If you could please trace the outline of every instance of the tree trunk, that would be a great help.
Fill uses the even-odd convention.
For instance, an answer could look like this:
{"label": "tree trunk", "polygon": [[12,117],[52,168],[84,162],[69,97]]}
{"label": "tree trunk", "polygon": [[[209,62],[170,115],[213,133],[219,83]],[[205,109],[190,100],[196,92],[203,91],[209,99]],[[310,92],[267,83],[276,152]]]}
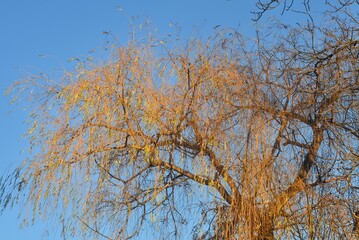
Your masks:
{"label": "tree trunk", "polygon": [[259,240],[274,240],[274,234],[273,221],[271,217],[265,216],[263,217],[266,217],[262,220],[261,224],[258,234],[258,236],[254,239]]}

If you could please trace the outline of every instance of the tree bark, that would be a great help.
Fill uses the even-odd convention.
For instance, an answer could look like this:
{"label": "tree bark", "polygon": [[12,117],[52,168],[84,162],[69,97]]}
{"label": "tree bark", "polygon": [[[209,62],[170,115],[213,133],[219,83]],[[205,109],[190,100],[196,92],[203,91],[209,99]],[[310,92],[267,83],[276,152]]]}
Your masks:
{"label": "tree bark", "polygon": [[273,240],[275,239],[274,235],[273,218],[272,216],[267,216],[266,217],[265,212],[261,221],[261,225],[258,234],[254,239],[259,240]]}

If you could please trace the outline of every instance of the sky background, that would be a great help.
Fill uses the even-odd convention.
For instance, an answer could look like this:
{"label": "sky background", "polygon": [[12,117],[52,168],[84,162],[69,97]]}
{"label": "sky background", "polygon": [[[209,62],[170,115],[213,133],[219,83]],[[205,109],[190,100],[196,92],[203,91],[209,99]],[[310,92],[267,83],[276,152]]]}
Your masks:
{"label": "sky background", "polygon": [[[252,0],[157,0],[51,0],[0,0],[0,126],[1,130],[0,139],[1,160],[0,165],[0,175],[5,174],[18,165],[27,157],[27,141],[21,135],[26,132],[26,121],[28,113],[24,104],[9,105],[10,97],[3,95],[4,90],[14,82],[23,78],[28,74],[41,72],[50,73],[58,73],[63,67],[70,68],[68,60],[74,57],[87,56],[91,50],[103,47],[107,41],[116,37],[121,44],[127,43],[131,20],[134,19],[135,26],[147,20],[151,20],[151,28],[157,28],[159,34],[163,35],[176,32],[175,26],[180,26],[182,38],[188,38],[194,34],[206,37],[213,33],[214,27],[219,25],[224,28],[233,28],[248,36],[254,36],[255,24],[251,19],[255,16],[250,12],[256,9]],[[44,223],[40,222],[32,226],[20,229],[18,217],[21,208],[17,206],[7,210],[0,216],[0,239],[13,240],[37,240],[42,238],[43,234]],[[61,239],[59,232],[52,232],[49,239]],[[287,13],[287,21],[295,22],[296,18]],[[261,19],[260,24],[266,24],[266,20]],[[104,32],[111,32],[107,36]],[[23,148],[25,153],[20,154]]]}

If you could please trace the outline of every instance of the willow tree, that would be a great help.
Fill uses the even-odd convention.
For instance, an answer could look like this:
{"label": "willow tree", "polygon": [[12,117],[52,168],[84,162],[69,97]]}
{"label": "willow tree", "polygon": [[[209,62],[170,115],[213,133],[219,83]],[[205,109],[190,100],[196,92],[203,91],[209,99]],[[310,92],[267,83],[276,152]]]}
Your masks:
{"label": "willow tree", "polygon": [[246,39],[235,32],[219,33],[207,41],[193,40],[184,47],[168,47],[162,42],[134,42],[112,49],[107,62],[82,64],[72,72],[66,72],[61,80],[53,80],[43,75],[26,78],[13,86],[18,96],[29,96],[36,108],[32,115],[33,123],[28,132],[33,154],[10,176],[2,181],[1,202],[3,207],[19,201],[25,205],[33,219],[51,216],[64,224],[64,231],[71,235],[83,234],[92,238],[125,239],[140,236],[142,231],[151,232],[156,239],[172,238],[183,239],[190,232],[193,239],[354,239],[358,233],[359,201],[359,132],[358,119],[359,109],[358,22],[347,14],[346,21],[333,20],[327,28],[282,28],[282,37],[270,38]]}

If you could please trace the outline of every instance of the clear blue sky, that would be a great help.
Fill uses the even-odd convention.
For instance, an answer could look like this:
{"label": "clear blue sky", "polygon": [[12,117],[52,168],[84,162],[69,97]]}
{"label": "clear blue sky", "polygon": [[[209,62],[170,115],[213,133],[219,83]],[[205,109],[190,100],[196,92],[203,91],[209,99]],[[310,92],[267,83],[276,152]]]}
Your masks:
{"label": "clear blue sky", "polygon": [[[73,57],[87,55],[90,50],[101,47],[106,41],[106,36],[100,33],[107,31],[119,38],[121,42],[126,42],[129,29],[129,17],[139,18],[138,23],[142,22],[147,18],[151,19],[152,27],[157,27],[160,34],[166,34],[174,31],[175,24],[181,27],[183,37],[189,36],[193,30],[204,36],[211,34],[213,27],[220,25],[224,27],[236,28],[245,35],[252,35],[254,30],[251,11],[255,10],[253,0],[154,0],[31,0],[1,0],[0,11],[0,86],[1,92],[13,82],[22,78],[28,73],[51,72],[64,66],[69,66],[68,60]],[[26,156],[26,141],[21,136],[26,130],[25,121],[28,113],[22,105],[9,105],[10,98],[0,94],[0,144],[1,154],[0,175],[20,163]],[[13,240],[40,240],[43,233],[43,222],[20,230],[18,217],[19,207],[15,206],[14,208],[6,211],[0,216],[0,239]],[[61,239],[59,232],[51,234],[50,239]],[[43,58],[38,55],[45,55],[49,57]],[[124,11],[119,11],[118,4]],[[25,149],[24,153],[20,154],[21,149]]]}

